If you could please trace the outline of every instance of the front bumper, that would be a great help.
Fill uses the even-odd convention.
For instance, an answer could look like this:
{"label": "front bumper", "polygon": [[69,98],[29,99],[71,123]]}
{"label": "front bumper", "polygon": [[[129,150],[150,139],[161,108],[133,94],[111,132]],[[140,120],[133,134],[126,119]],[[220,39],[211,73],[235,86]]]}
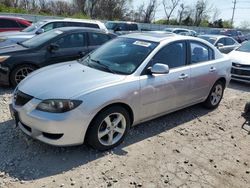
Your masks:
{"label": "front bumper", "polygon": [[9,81],[10,71],[8,67],[2,66],[0,63],[0,84],[3,85],[9,85],[10,84]]}
{"label": "front bumper", "polygon": [[234,63],[232,64],[231,75],[231,79],[234,80],[246,83],[250,83],[250,65],[244,65],[236,63]]}
{"label": "front bumper", "polygon": [[83,143],[86,131],[90,122],[89,117],[85,116],[82,112],[79,107],[69,112],[57,114],[55,113],[41,112],[43,111],[36,110],[37,105],[42,101],[38,99],[34,98],[22,106],[17,106],[12,101],[12,108],[17,112],[19,121],[18,124],[19,128],[26,134],[30,136],[35,139],[39,140],[45,143],[56,146],[63,146],[78,145]]}

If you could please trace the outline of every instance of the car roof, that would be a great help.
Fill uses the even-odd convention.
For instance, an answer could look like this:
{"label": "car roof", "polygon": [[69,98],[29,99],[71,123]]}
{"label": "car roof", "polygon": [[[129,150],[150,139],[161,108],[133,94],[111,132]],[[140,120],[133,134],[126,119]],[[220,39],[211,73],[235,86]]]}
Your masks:
{"label": "car roof", "polygon": [[177,35],[173,33],[169,32],[170,33],[133,33],[125,35],[119,36],[122,37],[127,38],[131,38],[140,40],[144,40],[154,42],[159,42],[157,43],[167,40],[175,39],[186,40],[191,40],[196,39],[196,38],[189,36]]}
{"label": "car roof", "polygon": [[216,38],[226,38],[224,37],[228,38],[228,36],[216,34],[206,34],[202,35],[198,35],[200,36],[209,37],[213,38],[211,37]]}
{"label": "car roof", "polygon": [[0,18],[10,19],[14,19],[27,20],[21,17],[11,16],[6,16],[2,15],[4,16],[0,16]]}
{"label": "car roof", "polygon": [[108,21],[105,23],[119,23],[132,24],[138,24],[136,22],[124,21]]}
{"label": "car roof", "polygon": [[80,19],[76,19],[66,18],[64,19],[49,19],[41,20],[41,22],[68,22],[70,21],[75,22],[90,23],[100,24],[101,22],[97,20]]}
{"label": "car roof", "polygon": [[63,27],[59,28],[55,28],[54,30],[59,30],[64,32],[64,33],[75,31],[89,31],[102,33],[106,34],[110,34],[109,32],[105,32],[102,30],[93,28],[85,27]]}

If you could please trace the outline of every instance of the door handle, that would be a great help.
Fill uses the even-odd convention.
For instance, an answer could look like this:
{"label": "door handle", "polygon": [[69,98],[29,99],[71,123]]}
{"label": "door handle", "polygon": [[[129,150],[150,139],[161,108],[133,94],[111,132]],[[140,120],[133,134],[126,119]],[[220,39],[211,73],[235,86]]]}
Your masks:
{"label": "door handle", "polygon": [[180,75],[179,78],[180,80],[184,80],[184,79],[188,78],[188,74],[184,74],[184,73]]}
{"label": "door handle", "polygon": [[215,67],[211,67],[209,71],[210,72],[215,72],[216,70],[216,68]]}

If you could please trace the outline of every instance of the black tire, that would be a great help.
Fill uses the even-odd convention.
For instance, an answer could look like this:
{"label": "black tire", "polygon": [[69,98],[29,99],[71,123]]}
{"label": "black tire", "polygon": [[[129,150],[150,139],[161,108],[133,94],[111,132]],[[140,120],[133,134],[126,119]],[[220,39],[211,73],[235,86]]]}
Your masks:
{"label": "black tire", "polygon": [[244,108],[244,111],[243,116],[246,117],[250,117],[250,102],[246,103],[246,104]]}
{"label": "black tire", "polygon": [[[209,109],[216,109],[219,105],[223,97],[225,86],[225,84],[221,81],[217,81],[213,86],[206,100],[203,102],[203,106]],[[214,96],[213,95],[216,89],[217,88],[221,88],[221,91],[220,98],[217,99],[215,103],[214,98]]]}
{"label": "black tire", "polygon": [[[104,110],[97,114],[97,115],[93,120],[89,126],[88,130],[86,134],[86,143],[93,148],[102,151],[111,149],[115,147],[121,143],[124,139],[126,135],[130,128],[131,123],[130,120],[129,113],[123,107],[117,106],[111,106],[111,107]],[[116,119],[111,119],[112,118],[116,116],[116,114],[121,114],[123,117],[122,122],[121,122],[116,126],[121,126],[125,122],[126,125],[124,129],[121,129],[125,131],[124,132],[123,134],[117,132],[117,135],[116,133],[112,133],[112,139],[116,138],[118,139],[116,143],[106,145],[103,143],[107,137],[108,140],[110,136],[110,132],[104,136],[100,138],[98,137],[99,133],[108,131],[112,131],[108,128],[105,118],[109,118],[112,124]],[[100,131],[100,129],[104,129],[104,131]],[[114,134],[115,135],[117,136],[115,138]],[[118,120],[118,115],[117,118]]]}
{"label": "black tire", "polygon": [[[24,65],[17,66],[17,67],[13,69],[10,75],[10,82],[12,86],[17,86],[20,82],[22,80],[29,74],[37,69],[37,67],[33,65],[28,64],[24,64]],[[23,69],[24,73],[23,75],[18,75]]]}

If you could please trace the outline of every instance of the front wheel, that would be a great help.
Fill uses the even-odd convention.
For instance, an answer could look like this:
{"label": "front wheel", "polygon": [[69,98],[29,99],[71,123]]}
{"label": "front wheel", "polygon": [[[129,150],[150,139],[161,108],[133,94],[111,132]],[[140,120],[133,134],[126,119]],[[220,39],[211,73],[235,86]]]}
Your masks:
{"label": "front wheel", "polygon": [[217,81],[212,88],[209,94],[209,95],[206,100],[203,104],[206,108],[213,109],[217,108],[219,105],[222,99],[224,92],[225,87],[223,83],[224,82],[218,81]]}
{"label": "front wheel", "polygon": [[20,66],[19,66],[15,68],[14,69],[11,73],[10,77],[10,81],[13,86],[16,86],[25,78],[32,72],[37,69],[36,68],[36,67],[32,65],[22,65]]}
{"label": "front wheel", "polygon": [[124,139],[129,129],[131,124],[128,112],[123,108],[119,106],[114,106],[100,112],[94,119],[90,125],[89,129],[87,132],[86,138],[87,144],[88,144],[95,149],[100,150],[107,150],[112,148],[120,144]]}

